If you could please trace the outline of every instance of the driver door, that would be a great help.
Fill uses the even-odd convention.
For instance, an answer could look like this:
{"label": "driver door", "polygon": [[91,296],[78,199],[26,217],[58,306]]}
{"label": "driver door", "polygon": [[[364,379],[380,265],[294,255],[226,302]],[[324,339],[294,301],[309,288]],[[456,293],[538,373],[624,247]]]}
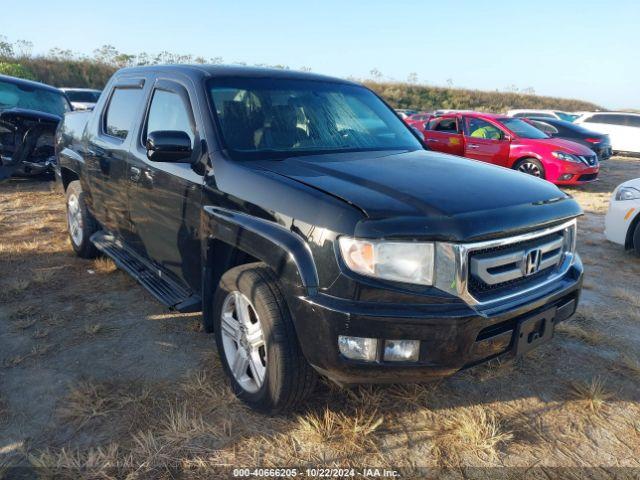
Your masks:
{"label": "driver door", "polygon": [[[173,274],[192,288],[198,288],[200,281],[200,244],[199,233],[200,212],[203,177],[195,173],[191,167],[194,160],[201,154],[201,144],[190,98],[186,88],[177,82],[160,79],[154,85],[138,137],[132,144],[128,175],[130,216],[136,237],[134,247],[136,251]],[[192,153],[190,157],[174,162],[155,162],[148,159],[145,145],[148,132],[168,130],[186,132],[192,142]]]}
{"label": "driver door", "polygon": [[465,149],[464,156],[470,158],[501,166],[507,166],[510,152],[510,142],[507,140],[505,132],[493,124],[483,119],[472,117],[465,117],[464,120]]}

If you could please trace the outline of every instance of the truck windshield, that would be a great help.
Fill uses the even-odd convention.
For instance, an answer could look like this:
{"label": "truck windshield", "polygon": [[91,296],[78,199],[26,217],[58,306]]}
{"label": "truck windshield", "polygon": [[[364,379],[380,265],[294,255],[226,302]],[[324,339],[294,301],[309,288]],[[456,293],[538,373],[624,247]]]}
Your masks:
{"label": "truck windshield", "polygon": [[319,81],[264,78],[220,78],[210,81],[208,88],[225,146],[233,158],[245,159],[282,158],[287,156],[342,152],[385,150],[417,150],[423,147],[398,117],[375,95],[365,88],[353,85]]}
{"label": "truck windshield", "polygon": [[504,118],[497,121],[521,138],[532,139],[541,139],[550,138],[547,134],[535,127],[529,123],[518,118]]}
{"label": "truck windshield", "polygon": [[0,81],[0,110],[15,108],[19,108],[39,111],[56,115],[63,116],[65,112],[69,111],[70,107],[68,102],[62,93],[58,93],[46,89],[18,84],[4,81]]}

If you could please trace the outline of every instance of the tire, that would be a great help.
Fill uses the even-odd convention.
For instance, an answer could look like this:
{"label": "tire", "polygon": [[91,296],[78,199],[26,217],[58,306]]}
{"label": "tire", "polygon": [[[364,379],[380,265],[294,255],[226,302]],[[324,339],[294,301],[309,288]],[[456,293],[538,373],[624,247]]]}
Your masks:
{"label": "tire", "polygon": [[80,182],[76,180],[69,183],[66,192],[67,222],[69,236],[73,249],[79,257],[88,259],[98,257],[98,251],[89,238],[98,230],[98,225],[96,221],[88,210],[86,205],[84,192],[82,190]]}
{"label": "tire", "polygon": [[[252,263],[231,269],[222,276],[213,301],[214,331],[219,354],[224,371],[229,378],[236,396],[255,410],[271,414],[289,411],[298,407],[313,390],[317,377],[316,373],[306,360],[299,345],[291,316],[275,276],[267,266],[261,263]],[[260,341],[258,329],[263,336]],[[244,311],[244,315],[237,312]]]}
{"label": "tire", "polygon": [[635,230],[633,236],[633,246],[635,254],[640,257],[640,221],[638,221],[636,225]]}
{"label": "tire", "polygon": [[525,158],[520,160],[514,165],[513,169],[539,178],[545,179],[546,177],[544,168],[540,161],[534,158]]}

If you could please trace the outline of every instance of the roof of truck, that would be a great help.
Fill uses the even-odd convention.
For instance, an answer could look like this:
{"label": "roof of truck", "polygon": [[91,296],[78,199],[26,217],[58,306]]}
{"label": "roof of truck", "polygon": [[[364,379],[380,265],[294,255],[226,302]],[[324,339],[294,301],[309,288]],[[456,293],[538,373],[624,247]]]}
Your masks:
{"label": "roof of truck", "polygon": [[230,77],[253,78],[273,78],[311,80],[349,84],[355,84],[357,83],[338,78],[308,72],[304,72],[278,68],[271,68],[229,65],[185,64],[179,64],[177,65],[157,65],[137,67],[130,67],[119,70],[117,73],[144,73],[152,71],[181,73],[189,76],[210,77]]}

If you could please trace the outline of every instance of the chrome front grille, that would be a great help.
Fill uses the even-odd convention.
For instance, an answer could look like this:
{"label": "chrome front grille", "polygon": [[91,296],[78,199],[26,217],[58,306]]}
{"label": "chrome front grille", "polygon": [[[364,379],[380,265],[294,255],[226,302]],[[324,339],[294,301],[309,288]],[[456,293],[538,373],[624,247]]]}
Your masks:
{"label": "chrome front grille", "polygon": [[578,156],[579,159],[586,164],[590,166],[595,166],[597,163],[597,155],[592,155],[594,156]]}
{"label": "chrome front grille", "polygon": [[498,248],[490,248],[486,250],[476,250],[469,253],[469,290],[471,294],[479,298],[488,295],[494,295],[502,291],[519,287],[530,282],[535,282],[545,275],[550,273],[560,265],[564,254],[565,240],[562,232],[557,232],[549,235],[513,244],[508,244]]}
{"label": "chrome front grille", "polygon": [[438,243],[436,255],[436,287],[461,298],[471,305],[483,306],[514,298],[532,291],[556,280],[567,272],[575,257],[576,221],[572,220],[562,224],[537,231],[506,238],[466,244]]}

